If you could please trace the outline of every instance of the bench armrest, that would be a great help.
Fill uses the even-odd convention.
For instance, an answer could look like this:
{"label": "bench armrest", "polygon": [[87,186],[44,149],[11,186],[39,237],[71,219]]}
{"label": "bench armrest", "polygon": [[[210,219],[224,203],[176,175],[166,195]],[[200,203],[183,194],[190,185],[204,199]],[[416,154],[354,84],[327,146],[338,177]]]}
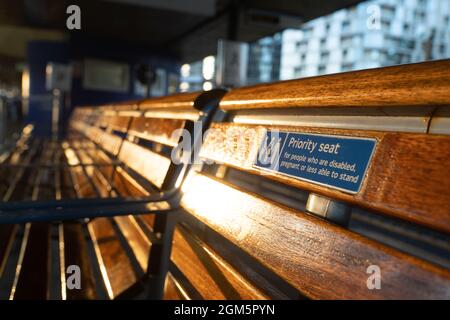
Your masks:
{"label": "bench armrest", "polygon": [[0,224],[13,224],[39,221],[44,222],[59,221],[101,217],[108,217],[122,215],[136,215],[150,213],[154,214],[172,211],[178,207],[180,193],[179,189],[172,189],[167,191],[140,198],[123,198],[119,197],[111,198],[91,198],[64,200],[42,201],[28,201],[0,203]]}

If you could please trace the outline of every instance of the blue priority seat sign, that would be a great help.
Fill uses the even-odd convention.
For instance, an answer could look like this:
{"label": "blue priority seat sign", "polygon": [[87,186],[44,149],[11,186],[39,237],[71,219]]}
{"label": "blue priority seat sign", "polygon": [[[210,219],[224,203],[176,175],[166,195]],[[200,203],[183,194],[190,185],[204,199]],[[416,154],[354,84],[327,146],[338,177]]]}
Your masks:
{"label": "blue priority seat sign", "polygon": [[257,157],[254,163],[254,167],[337,189],[351,193],[359,192],[376,144],[376,140],[369,138],[359,138],[342,136],[273,131],[266,131],[259,148]]}

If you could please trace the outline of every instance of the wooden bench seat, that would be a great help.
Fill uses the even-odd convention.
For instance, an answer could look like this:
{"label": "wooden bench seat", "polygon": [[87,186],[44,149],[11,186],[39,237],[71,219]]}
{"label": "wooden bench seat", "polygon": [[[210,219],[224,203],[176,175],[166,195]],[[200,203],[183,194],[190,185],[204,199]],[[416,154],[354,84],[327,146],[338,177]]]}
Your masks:
{"label": "wooden bench seat", "polygon": [[[450,132],[431,133],[429,129],[435,111],[450,108],[450,61],[419,64],[362,71],[276,83],[232,90],[220,101],[220,108],[227,114],[223,123],[214,123],[203,144],[199,155],[207,162],[191,171],[183,186],[181,221],[173,239],[170,272],[166,279],[165,298],[198,299],[249,297],[250,293],[262,292],[251,297],[277,297],[269,289],[271,284],[292,298],[299,297],[314,299],[450,299],[450,271],[441,261],[427,261],[419,249],[400,245],[389,238],[382,239],[371,233],[359,233],[353,229],[352,212],[363,211],[369,216],[384,218],[386,225],[404,226],[403,236],[411,228],[418,228],[424,237],[431,231],[436,239],[445,239],[441,258],[449,260],[450,204]],[[279,171],[262,169],[256,165],[266,133],[277,131],[286,133],[369,139],[376,144],[360,189],[355,192],[343,190],[284,174]],[[381,275],[381,289],[368,289],[371,266],[379,268]],[[292,194],[298,193],[298,204],[294,205],[274,196],[282,186]],[[248,285],[244,294],[236,288],[235,278]],[[238,265],[245,259],[250,259],[247,268],[254,268],[253,273]],[[202,270],[202,279],[191,269],[192,263]],[[233,273],[217,270],[229,265]],[[226,255],[228,248],[234,248],[235,256]],[[204,238],[204,244],[196,245],[196,237]],[[182,231],[185,225],[195,232]],[[214,237],[223,238],[219,246]],[[239,183],[240,176],[245,183]]]}
{"label": "wooden bench seat", "polygon": [[[146,197],[182,189],[172,201],[167,199],[147,204],[155,214],[130,214],[73,221],[31,222],[24,225],[0,225],[0,298],[115,299],[134,297],[174,299],[450,299],[450,132],[447,127],[450,104],[450,61],[435,62],[345,73],[235,89],[224,95],[224,91],[186,94],[94,107],[76,108],[71,119],[67,139],[59,142],[34,139],[25,134],[16,147],[0,158],[1,197],[3,201]],[[287,141],[289,136],[337,140],[348,156],[366,158],[367,163],[357,179],[359,187],[344,187],[280,170],[281,161],[270,162],[266,167],[258,162],[264,155],[277,154],[276,143],[266,147],[264,142],[271,132]],[[180,137],[173,134],[176,129],[187,129],[192,135],[197,119],[210,129],[202,142],[200,153],[203,163],[176,165],[170,155],[180,142]],[[83,290],[66,289],[66,267],[73,264],[81,266]],[[369,141],[372,149],[362,149],[348,145],[345,141]],[[371,288],[373,272],[379,268],[381,288]],[[33,280],[33,263],[37,263],[45,276]],[[294,154],[298,159],[309,154],[300,146]],[[330,153],[337,150],[337,144],[319,147]],[[220,99],[219,112],[213,112]],[[199,133],[191,143],[198,144]],[[35,284],[33,290],[28,287],[28,281]],[[291,143],[301,145],[295,138]]]}
{"label": "wooden bench seat", "polygon": [[[171,164],[169,150],[178,144],[178,137],[172,138],[173,129],[192,129],[192,120],[201,120],[208,114],[203,108],[214,108],[223,92],[217,91],[218,97],[213,93],[206,94],[209,98],[201,100],[202,93],[189,94],[141,101],[142,107],[133,103],[126,103],[110,106],[77,108],[70,121],[68,137],[62,142],[30,140],[22,149],[17,148],[3,160],[11,165],[0,169],[6,173],[0,177],[7,181],[4,200],[50,200],[123,197],[139,197],[174,188],[182,166]],[[0,251],[2,255],[2,267],[14,259],[24,264],[17,264],[14,279],[4,286],[11,290],[5,298],[16,299],[96,299],[130,297],[142,291],[141,280],[149,271],[148,263],[152,247],[156,247],[157,254],[163,251],[163,241],[165,229],[164,220],[154,225],[159,219],[153,215],[129,216],[109,218],[97,218],[90,221],[76,221],[50,224],[46,223],[27,223],[22,232],[18,232],[18,226],[2,225],[5,242]],[[82,290],[70,290],[65,287],[67,278],[66,267],[73,264],[80,266],[82,273]],[[32,279],[32,263],[38,263],[44,276]],[[9,255],[12,242],[20,244],[19,257]],[[149,206],[157,210],[166,210],[170,207],[168,203],[162,202]],[[26,159],[24,168],[13,166]],[[27,280],[34,284],[33,289],[26,286]],[[21,175],[17,179],[17,170]]]}

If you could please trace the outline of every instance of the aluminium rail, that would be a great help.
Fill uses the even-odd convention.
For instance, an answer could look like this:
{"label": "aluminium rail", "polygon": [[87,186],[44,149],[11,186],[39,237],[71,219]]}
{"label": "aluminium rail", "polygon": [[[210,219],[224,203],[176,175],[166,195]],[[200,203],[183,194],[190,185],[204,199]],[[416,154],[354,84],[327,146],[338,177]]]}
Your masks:
{"label": "aluminium rail", "polygon": [[[65,200],[33,201],[21,201],[0,203],[0,224],[10,224],[32,222],[75,220],[78,219],[102,217],[108,217],[124,215],[137,215],[151,213],[165,213],[177,209],[177,205],[180,193],[178,188],[173,190],[162,192],[148,196],[139,198],[124,198],[120,197],[108,198],[88,198]],[[156,208],[157,204],[165,202],[170,205],[166,208]]]}

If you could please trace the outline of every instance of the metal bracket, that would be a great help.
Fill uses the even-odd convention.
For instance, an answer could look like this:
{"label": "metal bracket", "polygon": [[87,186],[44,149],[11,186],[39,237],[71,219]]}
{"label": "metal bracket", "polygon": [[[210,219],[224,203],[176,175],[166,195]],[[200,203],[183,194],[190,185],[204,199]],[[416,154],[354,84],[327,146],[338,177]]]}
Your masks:
{"label": "metal bracket", "polygon": [[348,226],[349,221],[351,216],[351,207],[348,205],[317,194],[311,193],[308,198],[306,206],[306,212],[314,214],[324,218],[337,224],[344,226]]}

